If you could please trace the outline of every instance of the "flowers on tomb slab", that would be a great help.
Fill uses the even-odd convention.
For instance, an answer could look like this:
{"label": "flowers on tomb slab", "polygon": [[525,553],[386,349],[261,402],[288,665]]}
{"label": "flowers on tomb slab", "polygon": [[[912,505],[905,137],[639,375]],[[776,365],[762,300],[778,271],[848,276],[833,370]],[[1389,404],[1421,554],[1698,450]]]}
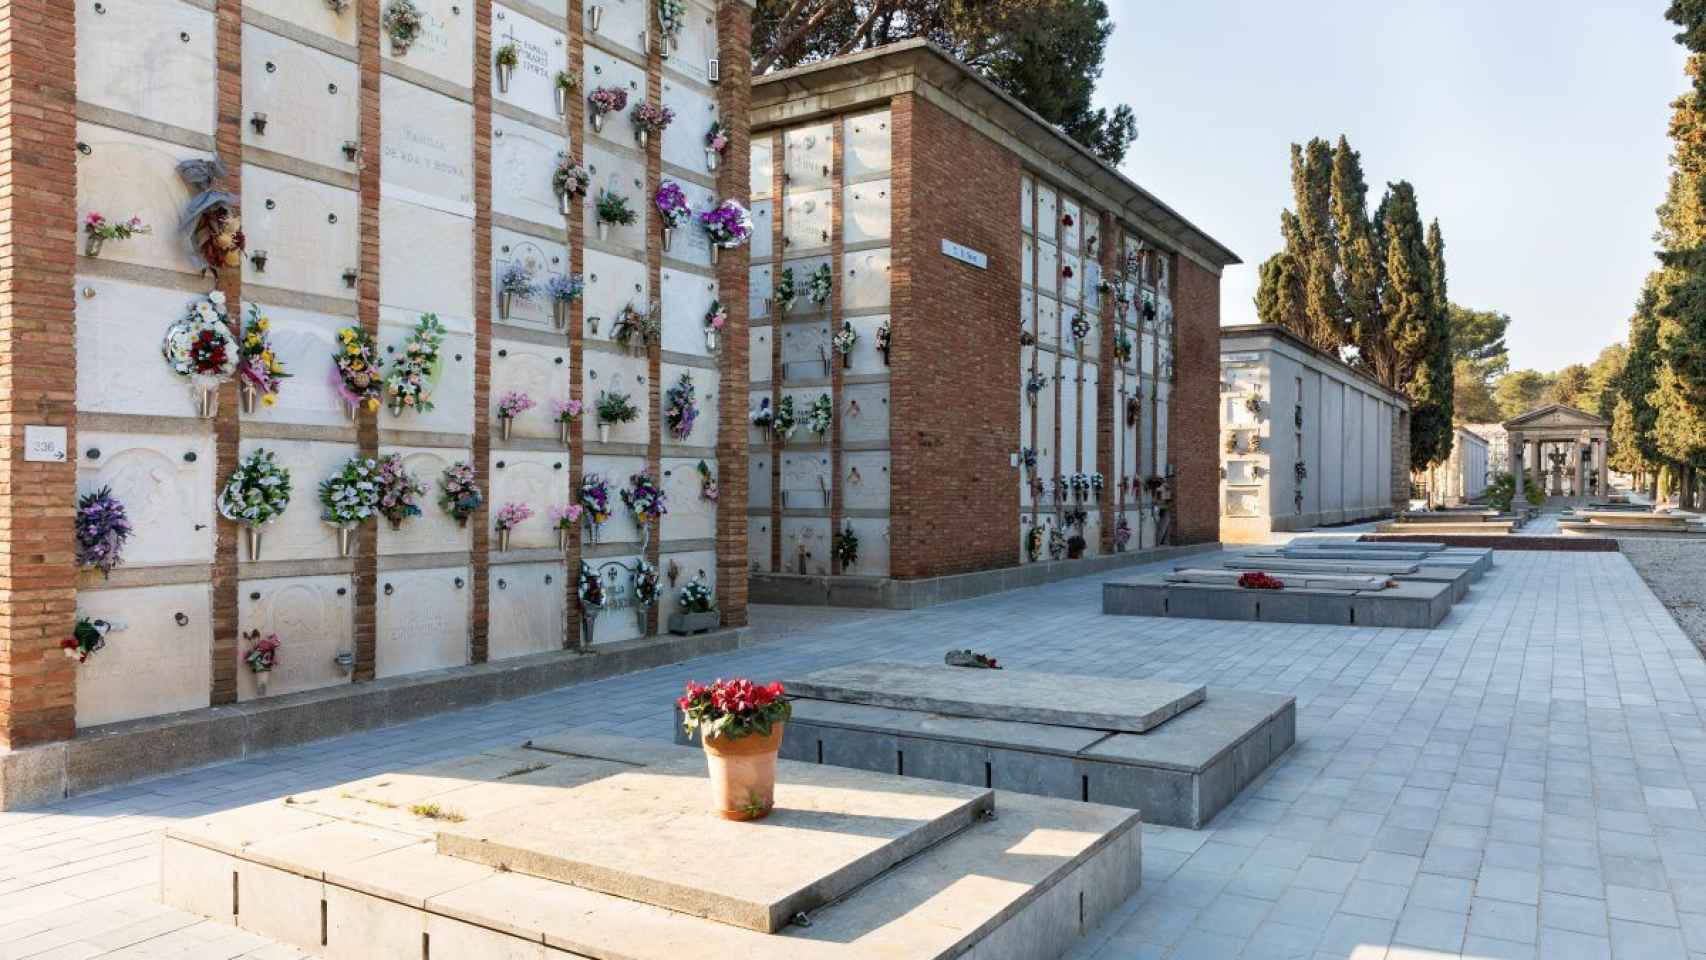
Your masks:
{"label": "flowers on tomb slab", "polygon": [[274,406],[283,379],[290,377],[277,356],[270,338],[270,320],[252,303],[248,308],[242,337],[238,346],[239,359],[236,374],[245,392],[252,392],[262,405]]}
{"label": "flowers on tomb slab", "polygon": [[243,657],[244,662],[254,674],[268,673],[282,661],[279,652],[282,642],[277,632],[263,635],[258,628],[242,633],[242,638],[247,648]]}
{"label": "flowers on tomb slab", "polygon": [[615,425],[634,421],[638,416],[638,410],[633,403],[629,394],[613,390],[601,391],[596,404],[596,410],[599,421],[604,425]]}
{"label": "flowers on tomb slab", "polygon": [[704,331],[707,337],[708,344],[714,349],[716,337],[720,335],[728,323],[729,315],[727,308],[722,305],[719,300],[714,299],[703,320]]}
{"label": "flowers on tomb slab", "polygon": [[664,180],[660,185],[654,195],[654,203],[666,228],[673,229],[686,223],[693,216],[685,193],[679,184],[670,180]]}
{"label": "flowers on tomb slab", "polygon": [[584,290],[584,281],[582,275],[576,274],[557,273],[550,276],[547,280],[545,286],[548,293],[554,302],[566,304],[582,297]]}
{"label": "flowers on tomb slab", "polygon": [[809,279],[808,295],[813,303],[820,306],[827,305],[833,291],[833,273],[829,264],[824,263],[814,270]]}
{"label": "flowers on tomb slab", "polygon": [[434,409],[432,390],[441,367],[440,351],[446,332],[435,314],[428,313],[421,316],[414,330],[403,345],[401,354],[392,361],[391,369],[385,380],[385,389],[394,414],[400,415],[405,410],[428,412]]}
{"label": "flowers on tomb slab", "polygon": [[1083,312],[1075,312],[1070,324],[1071,335],[1078,346],[1082,347],[1083,343],[1091,332],[1091,323]]}
{"label": "flowers on tomb slab", "polygon": [[1021,465],[1028,470],[1035,470],[1038,463],[1038,457],[1036,448],[1028,446],[1021,448],[1020,455]]}
{"label": "flowers on tomb slab", "polygon": [[587,102],[589,109],[589,117],[596,131],[601,128],[604,117],[611,113],[620,112],[626,108],[628,101],[628,93],[624,88],[617,86],[605,86],[593,89],[587,96]]}
{"label": "flowers on tomb slab", "polygon": [[230,332],[224,294],[217,290],[194,299],[183,318],[169,327],[162,345],[162,355],[174,373],[189,380],[193,387],[201,391],[211,390],[230,379],[236,371],[240,352]]}
{"label": "flowers on tomb slab", "polygon": [[179,229],[188,234],[192,263],[199,269],[218,275],[221,269],[239,267],[247,243],[238,213],[239,199],[235,194],[215,188],[227,174],[222,161],[216,157],[211,159],[188,159],[177,163],[176,171],[192,194],[179,221]]}
{"label": "flowers on tomb slab", "polygon": [[500,293],[525,300],[530,299],[539,291],[539,285],[536,281],[534,273],[525,262],[518,260],[507,264],[499,276],[499,285]]}
{"label": "flowers on tomb slab", "polygon": [[697,463],[696,469],[700,479],[700,493],[701,499],[712,502],[717,501],[719,494],[718,484],[707,462],[702,459]]}
{"label": "flowers on tomb slab", "polygon": [[341,398],[353,409],[364,407],[370,411],[377,411],[380,406],[384,383],[379,366],[376,348],[372,336],[360,326],[350,326],[338,330],[339,349],[334,358],[337,377],[336,387]]}
{"label": "flowers on tomb slab", "polygon": [[850,322],[844,320],[840,330],[832,337],[832,344],[837,353],[843,357],[845,362],[850,356],[859,338],[857,332]]}
{"label": "flowers on tomb slab", "polygon": [[595,210],[597,222],[606,227],[614,225],[627,226],[637,222],[637,212],[630,208],[628,197],[607,189],[601,191],[597,200]]}
{"label": "flowers on tomb slab", "polygon": [[550,406],[553,421],[562,424],[572,423],[579,420],[584,410],[584,405],[581,401],[573,399],[566,400],[552,400]]}
{"label": "flowers on tomb slab", "polygon": [[885,365],[889,363],[892,338],[890,319],[884,318],[875,331],[875,346],[883,358]]}
{"label": "flowers on tomb slab", "polygon": [[372,519],[378,511],[380,496],[377,461],[371,458],[352,457],[332,476],[321,482],[319,492],[323,521],[336,527],[353,527]]}
{"label": "flowers on tomb slab", "polygon": [[585,509],[578,503],[567,503],[548,507],[547,516],[552,528],[559,530],[572,530],[578,527]]}
{"label": "flowers on tomb slab", "polygon": [[654,605],[658,600],[660,593],[660,581],[657,567],[641,558],[633,565],[632,586],[636,606],[643,609]]}
{"label": "flowers on tomb slab", "polygon": [[792,395],[783,395],[780,400],[776,409],[772,426],[773,431],[781,436],[784,442],[790,440],[794,434],[798,425],[794,399]]}
{"label": "flowers on tomb slab", "polygon": [[773,286],[771,297],[771,301],[781,311],[785,313],[792,309],[798,297],[798,292],[792,267],[785,267],[778,276]]}
{"label": "flowers on tomb slab", "polygon": [[480,509],[484,502],[483,493],[478,483],[475,470],[472,465],[464,461],[459,461],[447,467],[440,476],[439,483],[441,493],[439,505],[462,525],[466,524],[467,519]]}
{"label": "flowers on tomb slab", "polygon": [[507,42],[498,47],[494,55],[494,63],[499,66],[506,66],[512,68],[518,65],[520,58],[518,45],[513,42]]}
{"label": "flowers on tomb slab", "polygon": [[249,455],[241,459],[222,490],[217,504],[220,515],[235,522],[251,526],[259,526],[276,520],[287,509],[291,496],[291,481],[289,471],[277,463],[274,452],[258,447]]}
{"label": "flowers on tomb slab", "polygon": [[112,494],[110,487],[103,487],[96,491],[83,496],[78,500],[75,524],[77,544],[77,563],[82,568],[100,570],[104,578],[122,562],[122,551],[133,529],[124,504]]}
{"label": "flowers on tomb slab", "polygon": [[1047,531],[1048,537],[1047,549],[1051,560],[1061,560],[1066,553],[1068,544],[1063,530],[1057,526],[1050,526]]}
{"label": "flowers on tomb slab", "polygon": [[1129,362],[1133,357],[1135,346],[1133,339],[1126,329],[1122,327],[1117,331],[1115,343],[1115,355],[1117,360],[1121,362]]}
{"label": "flowers on tomb slab", "polygon": [[406,518],[422,515],[422,510],[416,501],[416,497],[424,497],[428,492],[427,486],[408,470],[401,455],[393,453],[379,458],[375,479],[379,490],[378,509],[390,523],[393,529],[398,529]]}
{"label": "flowers on tomb slab", "polygon": [[850,569],[856,565],[859,557],[860,542],[857,533],[849,522],[832,537],[832,555],[843,571]]}
{"label": "flowers on tomb slab", "polygon": [[638,139],[643,145],[648,134],[661,133],[675,118],[674,111],[668,107],[647,102],[640,102],[635,105],[629,114],[630,122],[634,128]]}
{"label": "flowers on tomb slab", "polygon": [[1100,472],[1094,472],[1089,475],[1089,484],[1091,493],[1098,498],[1104,490],[1106,485],[1106,481],[1104,475]]}
{"label": "flowers on tomb slab", "polygon": [[704,142],[706,150],[720,157],[725,153],[731,141],[728,131],[718,120],[713,120],[705,135]]}
{"label": "flowers on tomb slab", "polygon": [[657,13],[661,32],[665,38],[673,41],[684,25],[686,20],[686,8],[683,0],[657,0]]}
{"label": "flowers on tomb slab", "polygon": [[1002,669],[997,659],[991,656],[968,649],[949,650],[944,657],[944,664],[951,666],[979,669]]}
{"label": "flowers on tomb slab", "polygon": [[704,571],[701,570],[678,591],[678,599],[680,610],[685,613],[704,613],[712,611],[715,607],[714,593],[706,582]]}
{"label": "flowers on tomb slab", "polygon": [[1033,524],[1026,532],[1024,542],[1027,559],[1033,562],[1040,560],[1045,536],[1042,526]]}
{"label": "flowers on tomb slab", "polygon": [[676,384],[667,389],[664,398],[666,424],[672,437],[679,441],[686,441],[691,434],[699,414],[699,410],[696,401],[696,389],[690,373],[683,372]]}
{"label": "flowers on tomb slab", "polygon": [[785,690],[780,681],[761,686],[746,678],[736,678],[728,680],[719,679],[709,686],[693,681],[688,681],[683,695],[676,700],[682,713],[685,729],[690,733],[697,731],[704,737],[736,739],[751,735],[768,736],[774,726],[785,722],[791,715],[791,704],[784,698]]}
{"label": "flowers on tomb slab", "polygon": [[553,173],[553,190],[560,197],[571,197],[584,196],[590,189],[592,178],[592,172],[587,166],[575,163],[566,152],[558,152],[557,165]]}
{"label": "flowers on tomb slab", "polygon": [[80,663],[86,663],[90,655],[105,647],[105,636],[110,626],[106,621],[81,616],[76,619],[72,633],[61,642],[61,650],[67,658],[74,659]]}
{"label": "flowers on tomb slab", "polygon": [[498,509],[494,516],[494,524],[496,529],[501,532],[510,531],[523,522],[531,518],[534,514],[532,507],[524,502],[508,502]]}
{"label": "flowers on tomb slab", "polygon": [[1113,541],[1116,551],[1124,551],[1130,542],[1132,535],[1132,529],[1125,516],[1121,514],[1117,520],[1113,535]]}
{"label": "flowers on tomb slab", "polygon": [[1251,589],[1280,590],[1284,588],[1284,582],[1262,571],[1252,571],[1241,574],[1237,580],[1237,585],[1242,588]]}
{"label": "flowers on tomb slab", "polygon": [[498,404],[498,415],[500,420],[512,420],[536,406],[536,402],[526,393],[512,390],[501,395]]}
{"label": "flowers on tomb slab", "polygon": [[735,199],[726,199],[715,207],[699,214],[699,222],[716,248],[731,249],[746,243],[752,235],[753,225],[750,213]]}
{"label": "flowers on tomb slab", "polygon": [[813,402],[807,417],[807,427],[815,435],[821,438],[829,433],[833,418],[833,403],[828,393],[821,393]]}
{"label": "flowers on tomb slab", "polygon": [[629,349],[642,348],[659,340],[662,329],[662,310],[660,301],[652,300],[642,309],[629,302],[620,310],[611,331],[611,339]]}
{"label": "flowers on tomb slab", "polygon": [[762,397],[758,408],[749,416],[752,425],[761,429],[769,430],[773,428],[775,411],[771,408],[771,401],[769,397]]}
{"label": "flowers on tomb slab", "polygon": [[135,236],[151,233],[151,227],[144,223],[139,216],[133,216],[126,220],[118,221],[109,221],[101,213],[92,211],[84,218],[85,248],[85,255],[92,257],[98,255],[104,243],[109,240],[127,240]]}
{"label": "flowers on tomb slab", "polygon": [[579,489],[578,502],[584,509],[587,522],[595,525],[604,523],[611,517],[610,488],[608,480],[599,474],[585,474],[582,479]]}
{"label": "flowers on tomb slab", "polygon": [[644,527],[667,513],[667,497],[649,473],[641,472],[631,475],[628,486],[621,491],[620,495],[624,504],[629,510],[638,526]]}
{"label": "flowers on tomb slab", "polygon": [[1036,369],[1032,369],[1027,376],[1026,386],[1027,400],[1035,407],[1039,395],[1047,387],[1047,378]]}
{"label": "flowers on tomb slab", "polygon": [[606,597],[601,579],[589,564],[582,560],[578,577],[577,593],[582,606],[594,609],[602,608],[606,603]]}
{"label": "flowers on tomb slab", "polygon": [[404,56],[419,37],[424,26],[424,18],[413,0],[390,0],[385,9],[382,18],[382,23],[391,43],[392,53],[397,56]]}

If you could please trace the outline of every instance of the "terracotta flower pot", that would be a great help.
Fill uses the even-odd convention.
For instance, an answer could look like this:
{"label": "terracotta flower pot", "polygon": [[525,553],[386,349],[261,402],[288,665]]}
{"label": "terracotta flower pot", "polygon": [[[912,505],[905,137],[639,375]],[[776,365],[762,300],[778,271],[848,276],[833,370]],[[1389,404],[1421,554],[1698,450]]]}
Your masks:
{"label": "terracotta flower pot", "polygon": [[702,742],[707,761],[712,794],[712,811],[724,819],[738,821],[757,820],[767,816],[773,808],[777,758],[786,723],[776,723],[767,736],[753,735],[737,738],[705,737]]}

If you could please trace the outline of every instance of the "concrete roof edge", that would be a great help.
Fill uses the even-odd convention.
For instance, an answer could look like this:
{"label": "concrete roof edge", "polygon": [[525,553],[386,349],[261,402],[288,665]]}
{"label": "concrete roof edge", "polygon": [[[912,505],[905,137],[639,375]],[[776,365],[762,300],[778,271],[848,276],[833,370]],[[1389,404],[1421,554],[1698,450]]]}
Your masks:
{"label": "concrete roof edge", "polygon": [[1229,338],[1270,336],[1310,355],[1328,364],[1379,392],[1407,411],[1411,406],[1409,399],[1402,394],[1381,383],[1374,377],[1317,348],[1289,330],[1276,324],[1245,324],[1241,325],[1224,325],[1220,327],[1220,338],[1223,342]]}

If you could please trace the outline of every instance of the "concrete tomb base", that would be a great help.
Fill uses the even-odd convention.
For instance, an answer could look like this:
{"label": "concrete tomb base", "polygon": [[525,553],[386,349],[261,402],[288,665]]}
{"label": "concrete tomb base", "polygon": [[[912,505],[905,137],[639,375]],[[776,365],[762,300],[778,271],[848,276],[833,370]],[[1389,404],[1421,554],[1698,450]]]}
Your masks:
{"label": "concrete tomb base", "polygon": [[1432,628],[1445,618],[1452,604],[1452,584],[1446,583],[1405,580],[1378,590],[1313,588],[1249,589],[1231,585],[1169,582],[1166,575],[1151,575],[1104,583],[1103,614],[1119,615],[1387,627]]}
{"label": "concrete tomb base", "polygon": [[[1162,682],[1014,671],[883,664],[869,664],[870,683],[856,686],[847,668],[836,668],[784,683],[796,698],[783,758],[1138,809],[1147,822],[1202,828],[1295,741],[1295,701],[1292,697],[1227,689],[1207,690]],[[983,694],[971,694],[961,704],[933,698],[928,705],[879,705],[884,673],[900,678],[908,670],[953,670],[965,676],[952,686],[963,690],[982,684],[1009,702],[1007,717],[985,715]],[[1155,698],[1171,691],[1182,705],[1140,733],[1131,730],[1152,713]],[[1056,723],[1021,719],[1052,705],[1083,711]],[[1124,715],[1110,692],[1123,687],[1128,693]]]}
{"label": "concrete tomb base", "polygon": [[1460,566],[1436,566],[1407,561],[1399,562],[1271,559],[1267,560],[1245,556],[1225,561],[1222,566],[1233,571],[1263,571],[1278,577],[1290,586],[1292,573],[1338,573],[1364,575],[1378,575],[1402,581],[1410,580],[1451,584],[1452,603],[1460,602],[1467,596],[1470,586],[1478,576],[1473,570]]}
{"label": "concrete tomb base", "polygon": [[[317,956],[649,960],[718,956],[771,960],[854,960],[858,958],[1059,957],[1137,890],[1141,878],[1140,819],[1133,810],[783,760],[772,815],[748,824],[721,821],[709,813],[709,785],[699,750],[578,731],[227,811],[169,829],[163,843],[161,895],[165,904],[226,922]],[[817,742],[791,725],[783,742]]]}

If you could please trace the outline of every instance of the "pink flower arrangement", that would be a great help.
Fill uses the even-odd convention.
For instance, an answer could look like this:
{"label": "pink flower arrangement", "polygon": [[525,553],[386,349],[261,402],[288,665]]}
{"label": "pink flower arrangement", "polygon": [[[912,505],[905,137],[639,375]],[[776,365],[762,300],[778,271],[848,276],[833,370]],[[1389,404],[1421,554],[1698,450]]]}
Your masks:
{"label": "pink flower arrangement", "polygon": [[626,107],[628,100],[627,91],[619,87],[598,87],[589,93],[587,99],[589,105],[595,113],[602,115],[608,113],[621,111]]}
{"label": "pink flower arrangement", "polygon": [[726,130],[719,121],[713,121],[705,136],[705,144],[706,148],[720,155],[725,151],[729,144],[730,140]]}
{"label": "pink flower arrangement", "polygon": [[583,513],[583,509],[579,504],[570,503],[548,507],[548,517],[554,529],[574,529],[579,523]]}
{"label": "pink flower arrangement", "polygon": [[525,393],[517,391],[508,391],[501,396],[498,403],[498,413],[500,418],[512,419],[537,405],[535,401]]}
{"label": "pink flower arrangement", "polygon": [[567,423],[575,421],[583,414],[584,404],[578,400],[568,399],[570,400],[551,400],[551,409],[554,422]]}
{"label": "pink flower arrangement", "polygon": [[660,132],[674,120],[674,112],[670,108],[646,102],[640,102],[630,112],[630,121],[637,130],[654,133]]}
{"label": "pink flower arrangement", "polygon": [[278,651],[283,643],[275,632],[264,636],[257,628],[244,634],[242,638],[251,645],[244,656],[244,660],[254,674],[270,672],[281,660]]}
{"label": "pink flower arrangement", "polygon": [[124,240],[136,235],[150,234],[152,228],[143,223],[139,216],[133,216],[127,220],[118,222],[109,222],[100,212],[90,212],[84,220],[84,230],[90,237],[102,240]]}
{"label": "pink flower arrangement", "polygon": [[497,530],[511,530],[534,515],[532,509],[528,504],[521,502],[511,502],[503,505],[495,514],[495,525]]}
{"label": "pink flower arrangement", "polygon": [[791,706],[784,696],[785,691],[780,681],[761,686],[746,677],[727,680],[718,679],[710,686],[690,681],[676,703],[682,713],[684,725],[689,732],[697,731],[708,737],[738,738],[750,735],[767,736],[775,724],[785,722],[791,714]]}
{"label": "pink flower arrangement", "polygon": [[729,316],[726,308],[718,301],[714,301],[704,319],[705,329],[715,332],[721,332],[726,324]]}

